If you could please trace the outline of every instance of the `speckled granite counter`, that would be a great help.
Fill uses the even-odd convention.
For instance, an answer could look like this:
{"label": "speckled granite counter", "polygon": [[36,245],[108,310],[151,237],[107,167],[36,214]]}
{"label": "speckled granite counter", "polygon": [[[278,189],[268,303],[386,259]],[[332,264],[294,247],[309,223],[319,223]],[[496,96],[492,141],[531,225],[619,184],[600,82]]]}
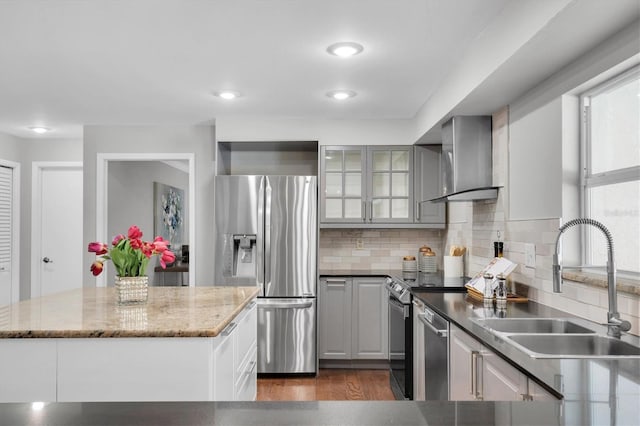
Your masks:
{"label": "speckled granite counter", "polygon": [[50,295],[0,307],[0,338],[98,338],[115,337],[216,337],[260,291],[257,287],[150,287],[148,303],[132,305],[117,305],[115,288],[84,288]]}
{"label": "speckled granite counter", "polygon": [[[413,295],[423,301],[433,309],[450,320],[454,324],[506,359],[514,366],[557,395],[563,397],[565,402],[572,407],[577,407],[581,404],[595,404],[599,401],[617,404],[616,409],[635,414],[632,424],[636,424],[640,416],[640,359],[537,359],[529,356],[473,321],[472,318],[484,318],[497,316],[492,308],[485,309],[482,302],[478,302],[463,293],[417,293]],[[505,318],[518,318],[533,317],[546,318],[571,317],[567,313],[533,302],[523,303],[508,303]],[[606,335],[606,327],[596,323],[572,317],[577,322],[582,324],[602,335]],[[640,337],[625,334],[622,339],[637,346],[640,345]]]}

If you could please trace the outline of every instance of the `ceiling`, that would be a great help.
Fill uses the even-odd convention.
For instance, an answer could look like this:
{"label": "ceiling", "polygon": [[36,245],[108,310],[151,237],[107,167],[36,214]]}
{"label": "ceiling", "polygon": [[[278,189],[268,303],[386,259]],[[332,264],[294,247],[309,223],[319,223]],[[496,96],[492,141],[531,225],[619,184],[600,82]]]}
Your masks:
{"label": "ceiling", "polygon": [[[83,124],[190,124],[210,122],[221,115],[334,118],[412,118],[468,45],[503,7],[508,0],[280,0],[192,1],[176,0],[88,1],[46,1],[0,1],[0,94],[0,132],[26,137],[34,136],[26,127],[40,125],[54,129],[48,137],[81,137]],[[364,45],[364,52],[347,60],[327,54],[326,47],[337,41],[355,41]],[[345,88],[358,92],[355,98],[340,103],[325,96],[328,90]],[[211,93],[224,88],[240,91],[244,96],[231,102],[214,97]]]}
{"label": "ceiling", "polygon": [[[29,126],[46,126],[54,130],[42,137],[81,138],[84,124],[208,124],[223,116],[350,119],[411,119],[455,67],[467,48],[501,12],[511,0],[131,0],[123,1],[1,0],[0,7],[0,132],[32,138]],[[461,113],[493,112],[609,35],[640,16],[638,0],[572,0],[565,10],[458,107]],[[326,47],[337,41],[355,41],[364,45],[363,53],[347,60],[327,54]],[[358,93],[356,97],[340,103],[324,95],[332,89],[349,89]],[[244,96],[227,102],[212,95],[221,88],[239,91]]]}

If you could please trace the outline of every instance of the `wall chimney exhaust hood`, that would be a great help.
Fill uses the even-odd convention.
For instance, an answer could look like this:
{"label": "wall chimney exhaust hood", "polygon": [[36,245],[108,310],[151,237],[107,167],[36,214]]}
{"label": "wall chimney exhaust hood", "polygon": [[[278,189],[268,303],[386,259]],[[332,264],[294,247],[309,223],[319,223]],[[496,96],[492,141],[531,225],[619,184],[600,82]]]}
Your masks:
{"label": "wall chimney exhaust hood", "polygon": [[428,201],[437,202],[481,200],[498,198],[498,187],[492,185],[492,120],[491,116],[454,116],[442,125],[442,151],[441,162],[442,184],[442,196]]}

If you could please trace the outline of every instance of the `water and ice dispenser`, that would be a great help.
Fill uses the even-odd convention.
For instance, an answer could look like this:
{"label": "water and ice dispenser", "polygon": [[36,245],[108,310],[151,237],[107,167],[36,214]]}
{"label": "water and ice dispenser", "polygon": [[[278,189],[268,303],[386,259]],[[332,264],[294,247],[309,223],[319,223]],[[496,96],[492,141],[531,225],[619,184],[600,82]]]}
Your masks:
{"label": "water and ice dispenser", "polygon": [[230,277],[247,278],[255,278],[257,270],[256,266],[257,256],[257,239],[256,235],[246,234],[227,234],[225,237],[225,254],[224,276]]}

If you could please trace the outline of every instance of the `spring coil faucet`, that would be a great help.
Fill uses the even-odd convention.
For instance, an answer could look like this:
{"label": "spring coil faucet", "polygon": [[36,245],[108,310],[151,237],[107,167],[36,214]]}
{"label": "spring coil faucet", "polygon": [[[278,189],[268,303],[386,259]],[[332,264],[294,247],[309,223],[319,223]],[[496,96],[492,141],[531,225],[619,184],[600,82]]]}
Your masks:
{"label": "spring coil faucet", "polygon": [[620,338],[622,330],[625,332],[630,330],[631,326],[630,322],[620,319],[620,315],[617,309],[616,278],[616,271],[614,263],[614,246],[612,236],[609,230],[601,223],[595,220],[587,218],[577,218],[569,221],[560,227],[556,240],[553,258],[553,290],[556,294],[562,292],[561,288],[562,280],[562,268],[559,251],[560,241],[562,235],[567,229],[577,225],[591,225],[601,230],[606,237],[608,254],[607,267],[608,305],[607,323],[608,329],[608,334],[613,337]]}

